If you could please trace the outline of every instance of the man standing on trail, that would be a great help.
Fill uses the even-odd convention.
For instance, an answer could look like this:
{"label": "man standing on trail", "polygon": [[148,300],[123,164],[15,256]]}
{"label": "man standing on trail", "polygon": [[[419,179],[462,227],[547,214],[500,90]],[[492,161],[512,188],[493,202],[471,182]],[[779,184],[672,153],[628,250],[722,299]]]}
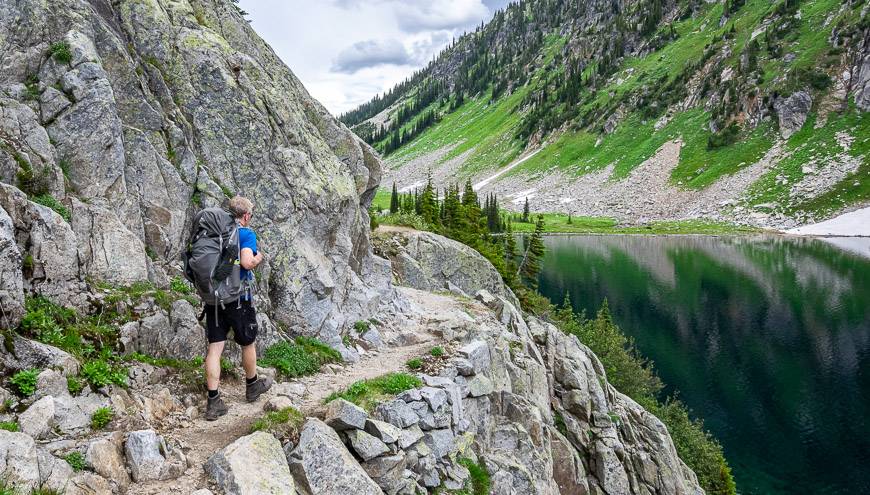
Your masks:
{"label": "man standing on trail", "polygon": [[258,252],[256,234],[249,227],[253,211],[253,203],[243,196],[236,196],[229,200],[228,209],[238,225],[238,256],[234,262],[240,265],[239,275],[242,291],[237,301],[231,301],[225,304],[205,305],[208,347],[205,362],[206,381],[208,392],[208,397],[205,418],[212,421],[228,413],[228,408],[223,401],[218,390],[221,369],[220,360],[228,334],[232,329],[236,341],[242,348],[242,363],[246,377],[246,401],[251,402],[256,400],[272,386],[272,379],[258,377],[256,362],[257,358],[255,344],[258,328],[252,292],[254,278],[252,271],[263,261],[264,253]]}

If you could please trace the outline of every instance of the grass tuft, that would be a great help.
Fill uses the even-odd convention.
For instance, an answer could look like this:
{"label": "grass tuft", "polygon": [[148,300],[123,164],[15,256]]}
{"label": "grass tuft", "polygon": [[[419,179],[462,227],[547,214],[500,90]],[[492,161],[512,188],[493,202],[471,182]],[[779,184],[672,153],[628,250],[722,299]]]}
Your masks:
{"label": "grass tuft", "polygon": [[91,426],[93,430],[98,430],[102,429],[111,422],[114,417],[114,410],[110,407],[101,407],[96,410],[92,415],[91,420]]}
{"label": "grass tuft", "polygon": [[35,393],[37,378],[41,370],[37,369],[29,369],[20,371],[14,374],[10,380],[10,383],[19,394],[24,397],[28,397]]}
{"label": "grass tuft", "polygon": [[292,407],[288,407],[280,410],[266,413],[263,417],[255,421],[251,427],[251,432],[264,431],[273,434],[283,442],[288,440],[295,441],[298,437],[301,428],[306,418],[296,409]]}
{"label": "grass tuft", "polygon": [[71,50],[69,44],[65,41],[60,41],[54,43],[50,45],[49,51],[52,57],[58,62],[65,64],[71,62],[72,58]]}
{"label": "grass tuft", "polygon": [[67,462],[72,468],[74,472],[78,472],[84,470],[86,467],[86,462],[84,457],[82,453],[77,451],[73,451],[65,456],[64,458]]}
{"label": "grass tuft", "polygon": [[379,403],[401,392],[422,386],[422,382],[418,377],[405,373],[398,372],[386,374],[373,379],[357,381],[343,391],[334,393],[327,397],[326,402],[341,398],[353,403],[370,411]]}
{"label": "grass tuft", "polygon": [[299,377],[316,373],[324,363],[341,362],[341,355],[329,346],[314,338],[300,336],[296,338],[294,342],[281,342],[273,345],[266,349],[260,362],[261,366],[273,367],[282,375],[290,378]]}

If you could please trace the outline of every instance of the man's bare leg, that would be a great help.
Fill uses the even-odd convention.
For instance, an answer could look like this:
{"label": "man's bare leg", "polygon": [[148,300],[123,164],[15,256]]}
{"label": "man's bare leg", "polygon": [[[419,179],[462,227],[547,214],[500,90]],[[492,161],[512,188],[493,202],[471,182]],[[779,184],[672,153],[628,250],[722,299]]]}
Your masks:
{"label": "man's bare leg", "polygon": [[226,342],[217,342],[208,344],[207,354],[205,360],[206,383],[208,390],[217,390],[220,382],[220,359]]}
{"label": "man's bare leg", "polygon": [[205,418],[208,420],[215,420],[222,416],[228,412],[228,408],[223,402],[217,390],[220,383],[220,360],[222,352],[224,348],[225,342],[209,343],[206,355],[205,362],[206,383],[208,391],[208,395]]}
{"label": "man's bare leg", "polygon": [[245,371],[246,378],[249,379],[256,377],[257,373],[256,364],[257,360],[257,356],[255,344],[251,344],[241,348],[242,350],[242,365]]}

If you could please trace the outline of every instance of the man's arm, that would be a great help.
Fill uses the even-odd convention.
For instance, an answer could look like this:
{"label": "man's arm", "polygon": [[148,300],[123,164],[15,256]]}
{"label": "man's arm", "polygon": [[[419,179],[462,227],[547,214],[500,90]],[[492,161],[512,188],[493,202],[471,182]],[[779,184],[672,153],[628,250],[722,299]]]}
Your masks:
{"label": "man's arm", "polygon": [[255,255],[253,254],[253,250],[249,248],[242,248],[240,257],[240,261],[241,267],[247,270],[252,270],[258,266],[262,262],[263,258],[263,253],[259,252]]}

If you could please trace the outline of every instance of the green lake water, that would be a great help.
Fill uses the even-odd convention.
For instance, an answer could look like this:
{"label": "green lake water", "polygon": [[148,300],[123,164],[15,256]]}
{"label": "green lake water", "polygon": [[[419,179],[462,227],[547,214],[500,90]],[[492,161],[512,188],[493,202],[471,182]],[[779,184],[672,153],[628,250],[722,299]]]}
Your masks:
{"label": "green lake water", "polygon": [[641,352],[653,360],[669,394],[676,392],[722,443],[741,494],[870,494],[870,239],[814,239],[767,236],[734,237],[680,236],[579,235],[546,237],[547,252],[540,280],[540,292],[559,304],[568,290],[576,310],[592,315],[606,297],[616,321],[635,340]]}

